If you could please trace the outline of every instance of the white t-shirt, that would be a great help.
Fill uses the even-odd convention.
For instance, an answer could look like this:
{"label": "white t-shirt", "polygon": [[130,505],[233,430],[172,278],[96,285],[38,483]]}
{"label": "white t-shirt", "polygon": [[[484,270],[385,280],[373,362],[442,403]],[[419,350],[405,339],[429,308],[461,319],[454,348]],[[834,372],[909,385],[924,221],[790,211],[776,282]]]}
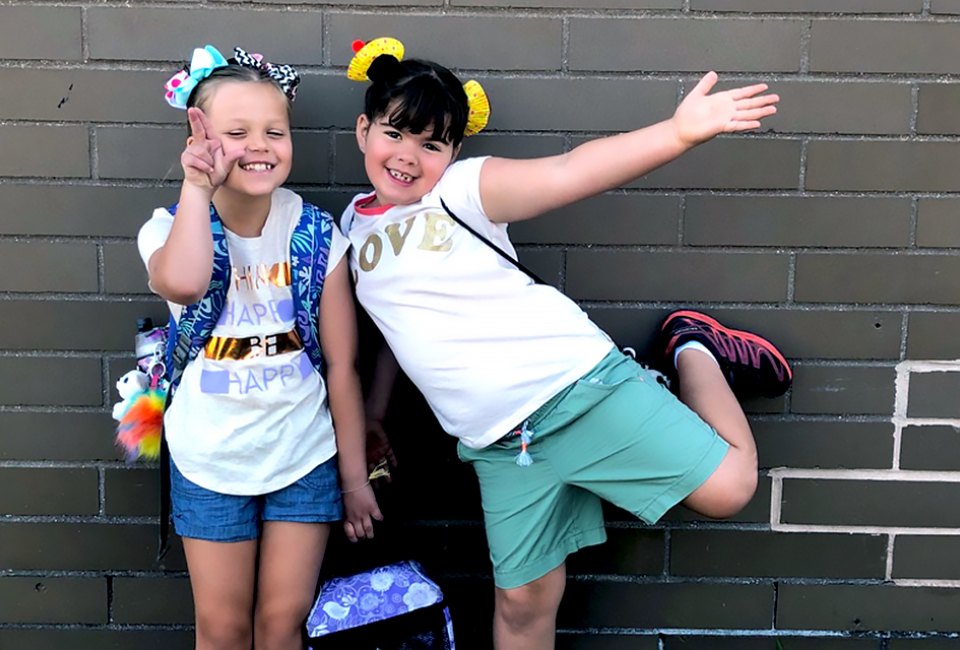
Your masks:
{"label": "white t-shirt", "polygon": [[[337,453],[324,381],[302,348],[278,354],[239,359],[206,357],[204,350],[186,366],[176,395],[165,415],[166,437],[172,457],[182,475],[201,486],[224,494],[261,495],[288,486]],[[291,236],[302,211],[302,198],[283,187],[274,191],[271,208],[260,237],[243,238],[225,229],[231,267],[230,282],[224,307],[212,336],[240,338],[281,334],[295,329],[295,307],[290,283],[289,246]],[[168,211],[160,207],[138,233],[138,247],[144,263],[165,243],[174,220]],[[334,225],[327,274],[342,260],[349,244]],[[184,306],[168,303],[174,317],[179,318]]]}
{"label": "white t-shirt", "polygon": [[374,194],[358,194],[344,212],[341,227],[352,243],[351,268],[355,276],[357,297],[380,329],[402,368],[424,395],[443,428],[471,448],[482,448],[502,437],[563,388],[587,373],[612,349],[613,343],[574,302],[552,287],[537,284],[450,218],[440,206],[440,196],[457,216],[511,255],[515,255],[504,225],[491,222],[482,210],[479,193],[479,174],[485,158],[474,158],[452,164],[432,191],[413,205],[364,208]]}

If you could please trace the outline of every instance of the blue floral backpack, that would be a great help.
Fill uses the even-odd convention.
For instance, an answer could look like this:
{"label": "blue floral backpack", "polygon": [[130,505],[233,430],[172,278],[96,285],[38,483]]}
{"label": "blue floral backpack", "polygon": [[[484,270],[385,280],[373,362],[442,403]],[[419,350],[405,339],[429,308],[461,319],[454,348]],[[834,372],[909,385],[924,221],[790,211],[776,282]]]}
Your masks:
{"label": "blue floral backpack", "polygon": [[412,561],[403,561],[345,577],[334,578],[324,583],[307,620],[306,629],[309,647],[318,650],[455,650],[452,620],[442,592],[438,585],[426,575],[420,565]]}

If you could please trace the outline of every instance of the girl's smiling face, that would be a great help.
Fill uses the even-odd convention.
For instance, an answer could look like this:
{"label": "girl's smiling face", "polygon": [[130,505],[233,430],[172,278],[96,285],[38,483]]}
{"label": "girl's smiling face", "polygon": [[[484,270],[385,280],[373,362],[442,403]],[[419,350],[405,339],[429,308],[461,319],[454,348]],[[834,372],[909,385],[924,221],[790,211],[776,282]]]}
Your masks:
{"label": "girl's smiling face", "polygon": [[281,90],[271,83],[240,81],[222,82],[203,107],[215,135],[220,138],[224,153],[241,150],[242,154],[227,177],[221,189],[251,197],[267,196],[283,184],[289,175],[292,167],[292,144],[287,100]]}
{"label": "girl's smiling face", "polygon": [[364,155],[364,165],[367,176],[376,191],[376,200],[369,206],[394,205],[408,205],[416,202],[432,190],[455,157],[459,149],[450,143],[435,139],[432,126],[419,133],[393,127],[386,116],[379,116],[371,122],[363,113],[357,120],[356,133],[359,148]]}

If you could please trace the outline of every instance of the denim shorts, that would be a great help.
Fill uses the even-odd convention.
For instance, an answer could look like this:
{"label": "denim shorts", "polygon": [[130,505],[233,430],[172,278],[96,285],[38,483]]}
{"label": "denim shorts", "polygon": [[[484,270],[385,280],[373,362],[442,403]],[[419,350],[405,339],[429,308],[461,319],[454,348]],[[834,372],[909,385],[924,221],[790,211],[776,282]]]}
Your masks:
{"label": "denim shorts", "polygon": [[515,460],[522,447],[519,435],[510,435],[481,450],[458,445],[459,458],[473,466],[479,478],[486,531],[496,584],[502,590],[530,583],[563,563],[568,555],[585,546],[602,543],[606,539],[601,499],[627,510],[648,523],[655,523],[666,511],[687,497],[717,469],[729,446],[716,432],[632,359],[615,349],[590,372],[555,396],[528,418],[526,425],[533,435],[528,449],[534,464],[520,467]]}
{"label": "denim shorts", "polygon": [[291,485],[263,495],[243,496],[222,494],[199,486],[182,475],[171,458],[171,503],[175,532],[183,537],[220,542],[237,542],[259,538],[262,521],[287,521],[309,523],[326,523],[342,520],[343,512],[337,460],[334,456]]}

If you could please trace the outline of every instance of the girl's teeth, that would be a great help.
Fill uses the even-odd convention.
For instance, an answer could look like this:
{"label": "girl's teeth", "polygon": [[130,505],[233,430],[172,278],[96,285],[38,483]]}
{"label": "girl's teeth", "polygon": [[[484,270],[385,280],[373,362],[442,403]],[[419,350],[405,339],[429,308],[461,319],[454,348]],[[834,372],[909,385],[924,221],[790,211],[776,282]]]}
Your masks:
{"label": "girl's teeth", "polygon": [[410,182],[414,179],[412,176],[393,170],[389,170],[389,173],[395,178],[404,182]]}
{"label": "girl's teeth", "polygon": [[243,168],[244,170],[256,172],[268,171],[272,166],[266,163],[251,163],[253,164],[244,165]]}

